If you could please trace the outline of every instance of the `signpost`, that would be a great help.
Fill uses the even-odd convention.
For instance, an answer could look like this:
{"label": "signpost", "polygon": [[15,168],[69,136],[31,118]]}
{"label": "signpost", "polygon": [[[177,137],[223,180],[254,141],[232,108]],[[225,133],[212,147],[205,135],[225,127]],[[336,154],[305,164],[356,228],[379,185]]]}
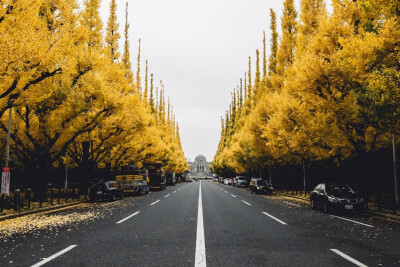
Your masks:
{"label": "signpost", "polygon": [[10,185],[10,168],[8,167],[3,167],[2,169],[2,173],[1,190],[1,194],[5,195],[9,195]]}

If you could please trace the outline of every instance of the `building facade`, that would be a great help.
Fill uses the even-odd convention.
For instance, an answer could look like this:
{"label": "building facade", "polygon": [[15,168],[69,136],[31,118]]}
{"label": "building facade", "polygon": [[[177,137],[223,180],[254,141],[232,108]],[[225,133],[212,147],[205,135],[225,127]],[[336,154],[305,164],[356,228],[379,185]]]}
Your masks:
{"label": "building facade", "polygon": [[195,161],[190,163],[190,172],[191,176],[209,176],[210,174],[209,164],[211,163],[207,162],[206,157],[202,155],[198,155],[197,157],[196,155]]}

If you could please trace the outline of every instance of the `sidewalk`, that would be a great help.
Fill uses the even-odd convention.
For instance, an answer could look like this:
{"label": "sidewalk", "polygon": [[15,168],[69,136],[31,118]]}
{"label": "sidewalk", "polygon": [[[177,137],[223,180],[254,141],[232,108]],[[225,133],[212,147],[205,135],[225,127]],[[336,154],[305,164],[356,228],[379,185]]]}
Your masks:
{"label": "sidewalk", "polygon": [[50,211],[54,211],[60,209],[72,207],[80,204],[84,202],[86,202],[82,200],[78,201],[73,202],[57,205],[52,206],[50,207],[34,209],[28,211],[12,213],[10,214],[0,215],[0,221],[19,217],[27,215],[33,214]]}
{"label": "sidewalk", "polygon": [[[364,210],[364,213],[377,217],[377,218],[393,222],[399,224],[400,224],[400,215],[396,215],[388,213],[379,212],[375,211]],[[299,196],[295,195],[287,194],[279,192],[275,192],[275,194],[280,195],[285,197],[290,198],[296,201],[300,202],[304,204],[309,204],[309,198],[303,196]]]}

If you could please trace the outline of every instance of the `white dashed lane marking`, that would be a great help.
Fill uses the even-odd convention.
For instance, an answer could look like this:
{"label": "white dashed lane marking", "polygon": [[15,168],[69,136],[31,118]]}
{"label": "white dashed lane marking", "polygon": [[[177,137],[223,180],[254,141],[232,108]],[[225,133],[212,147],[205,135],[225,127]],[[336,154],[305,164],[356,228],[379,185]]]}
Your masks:
{"label": "white dashed lane marking", "polygon": [[32,267],[37,267],[41,266],[65,253],[72,249],[76,247],[78,245],[72,245],[51,256],[31,266]]}
{"label": "white dashed lane marking", "polygon": [[156,201],[150,204],[151,205],[153,205],[161,201],[159,200]]}
{"label": "white dashed lane marking", "polygon": [[250,206],[251,206],[251,204],[243,200],[241,200],[242,202]]}
{"label": "white dashed lane marking", "polygon": [[271,215],[265,212],[262,213],[264,214],[280,223],[284,225],[286,225],[288,224]]}
{"label": "white dashed lane marking", "polygon": [[360,267],[368,267],[368,266],[358,261],[342,252],[336,249],[329,249],[333,252],[337,254],[347,260]]}
{"label": "white dashed lane marking", "polygon": [[139,211],[137,212],[136,212],[133,214],[117,222],[117,224],[119,224],[125,221],[138,214],[139,213],[141,212]]}

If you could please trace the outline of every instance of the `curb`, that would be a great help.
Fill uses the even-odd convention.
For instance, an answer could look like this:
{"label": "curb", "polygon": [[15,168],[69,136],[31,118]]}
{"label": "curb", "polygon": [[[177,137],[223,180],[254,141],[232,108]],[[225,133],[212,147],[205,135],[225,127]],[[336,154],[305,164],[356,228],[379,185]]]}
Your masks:
{"label": "curb", "polygon": [[[400,217],[399,215],[395,215],[382,213],[365,210],[363,212],[369,215],[377,217],[379,219],[392,222],[395,223],[400,224]],[[278,193],[276,192],[275,194],[291,198],[296,199],[302,200],[304,201],[308,201],[308,199],[300,197],[289,195],[284,194],[282,193]]]}
{"label": "curb", "polygon": [[67,207],[72,207],[85,202],[86,201],[77,201],[75,202],[61,205],[57,205],[52,207],[36,209],[19,213],[15,213],[13,214],[0,216],[0,221],[5,221],[3,220],[11,219],[24,216],[38,213],[55,210]]}

